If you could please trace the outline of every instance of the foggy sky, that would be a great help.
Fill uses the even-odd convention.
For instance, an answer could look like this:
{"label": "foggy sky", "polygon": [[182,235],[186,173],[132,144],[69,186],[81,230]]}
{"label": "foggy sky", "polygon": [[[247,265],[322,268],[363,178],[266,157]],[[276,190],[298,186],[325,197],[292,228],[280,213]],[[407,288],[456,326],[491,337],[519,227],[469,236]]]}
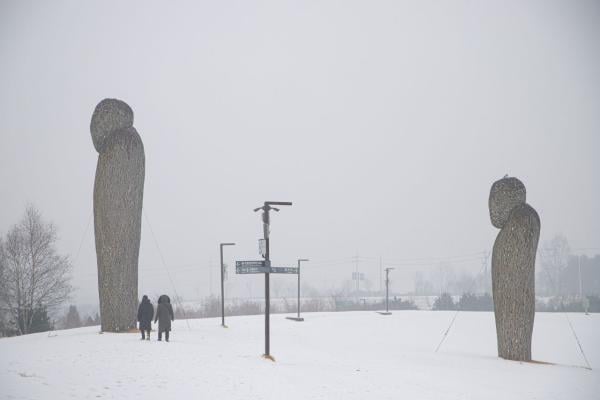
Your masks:
{"label": "foggy sky", "polygon": [[[294,265],[297,257],[311,258],[304,268],[307,285],[323,288],[338,287],[354,271],[353,255],[365,257],[359,266],[378,287],[378,262],[402,264],[393,277],[397,290],[412,290],[412,279],[417,269],[426,272],[445,260],[457,268],[479,269],[478,253],[491,250],[497,231],[489,221],[487,202],[491,184],[506,174],[520,178],[527,186],[527,200],[540,213],[542,241],[562,232],[574,248],[600,247],[600,161],[600,1],[279,1],[152,2],[0,1],[0,233],[4,235],[31,203],[59,228],[59,251],[72,255],[76,302],[98,302],[92,214],[92,193],[97,157],[88,129],[94,106],[105,97],[124,99],[132,108],[146,154],[146,178],[140,264],[140,294],[174,293],[160,258],[161,251],[179,294],[190,299],[217,292],[218,242],[233,241],[239,245],[226,249],[226,261],[258,259],[257,242],[262,230],[258,214],[251,211],[267,199],[295,202],[271,218],[273,265]],[[227,289],[240,296],[262,294],[260,277],[235,276],[232,267]],[[296,284],[293,276],[275,278],[281,285]],[[157,238],[157,249],[148,222]]]}

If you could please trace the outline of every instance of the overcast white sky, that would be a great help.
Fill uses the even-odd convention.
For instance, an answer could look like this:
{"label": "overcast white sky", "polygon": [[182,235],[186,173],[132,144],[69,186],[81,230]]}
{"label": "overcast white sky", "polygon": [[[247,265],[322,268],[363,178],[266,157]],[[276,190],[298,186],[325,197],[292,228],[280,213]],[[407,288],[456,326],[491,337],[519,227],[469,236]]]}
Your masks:
{"label": "overcast white sky", "polygon": [[[91,220],[93,184],[97,158],[89,132],[90,115],[98,102],[108,96],[125,100],[135,111],[135,125],[146,147],[146,176],[144,207],[180,296],[194,298],[217,292],[218,242],[235,240],[237,247],[226,249],[226,261],[257,258],[257,240],[261,234],[260,216],[251,211],[267,199],[295,202],[272,217],[272,251],[275,265],[293,265],[299,256],[313,259],[305,267],[307,285],[327,288],[340,285],[355,268],[349,258],[358,253],[365,258],[360,267],[377,286],[380,255],[386,264],[414,258],[450,257],[490,250],[497,232],[488,219],[487,200],[491,183],[506,174],[519,177],[528,189],[528,201],[542,217],[542,240],[564,233],[574,248],[600,247],[600,77],[600,1],[199,1],[177,2],[67,1],[37,2],[0,0],[0,233],[4,234],[18,220],[30,202],[60,229],[59,249],[74,260],[75,303],[97,303],[95,250]],[[148,226],[144,219],[140,259],[140,292],[152,294],[173,292]],[[261,295],[261,279],[233,275],[227,288],[237,295]],[[420,265],[394,272],[397,289],[411,290],[414,271],[431,267]],[[478,269],[477,255],[454,263]],[[294,284],[293,276],[275,278],[281,285]]]}

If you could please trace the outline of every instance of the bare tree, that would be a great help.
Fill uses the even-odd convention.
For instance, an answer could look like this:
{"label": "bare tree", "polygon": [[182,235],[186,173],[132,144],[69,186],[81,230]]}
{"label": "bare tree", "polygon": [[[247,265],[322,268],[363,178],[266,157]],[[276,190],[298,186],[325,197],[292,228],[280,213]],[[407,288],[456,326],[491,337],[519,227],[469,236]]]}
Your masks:
{"label": "bare tree", "polygon": [[0,279],[2,283],[0,287],[0,306],[8,311],[10,317],[18,330],[19,334],[25,334],[30,333],[34,317],[41,312],[50,311],[63,303],[68,299],[72,289],[70,282],[71,265],[67,256],[58,255],[56,249],[57,234],[54,225],[43,221],[40,213],[34,207],[29,206],[20,222],[11,228],[4,241],[0,245]]}
{"label": "bare tree", "polygon": [[[8,331],[8,327],[7,308],[0,303],[0,337],[7,335]],[[4,259],[3,239],[4,238],[0,237],[0,293],[4,293],[5,289],[4,273],[3,274],[5,264]]]}

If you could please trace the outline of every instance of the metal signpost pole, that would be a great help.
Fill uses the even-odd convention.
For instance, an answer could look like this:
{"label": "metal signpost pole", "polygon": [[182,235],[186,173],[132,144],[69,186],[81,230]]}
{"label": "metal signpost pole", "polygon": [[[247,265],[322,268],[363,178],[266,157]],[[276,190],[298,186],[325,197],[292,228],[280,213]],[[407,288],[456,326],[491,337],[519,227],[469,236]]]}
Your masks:
{"label": "metal signpost pole", "polygon": [[[265,276],[265,357],[270,357],[270,273],[266,271]],[[263,221],[264,223],[265,254],[265,260],[268,266],[270,264],[270,254],[269,231],[269,212],[270,208],[265,205]]]}
{"label": "metal signpost pole", "polygon": [[223,251],[223,247],[226,246],[232,246],[236,244],[234,243],[220,243],[220,257],[221,279],[221,308],[222,326],[226,328],[225,322],[224,299],[224,274]]}
{"label": "metal signpost pole", "polygon": [[282,206],[282,205],[291,206],[292,202],[273,202],[265,201],[263,207],[261,207],[254,209],[255,212],[263,209],[263,229],[265,244],[265,263],[268,268],[265,272],[265,352],[264,356],[267,358],[272,359],[270,352],[270,245],[269,234],[270,218],[269,211],[272,210],[279,211],[279,209],[271,206],[277,205]]}

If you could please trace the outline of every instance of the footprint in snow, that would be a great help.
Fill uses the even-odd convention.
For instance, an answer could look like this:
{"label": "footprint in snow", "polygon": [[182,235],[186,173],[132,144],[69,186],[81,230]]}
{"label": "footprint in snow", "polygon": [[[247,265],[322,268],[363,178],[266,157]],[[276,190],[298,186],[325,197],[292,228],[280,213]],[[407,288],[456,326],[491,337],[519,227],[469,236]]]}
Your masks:
{"label": "footprint in snow", "polygon": [[33,374],[29,374],[25,372],[18,372],[18,375],[24,378],[34,378],[38,377],[37,375]]}

